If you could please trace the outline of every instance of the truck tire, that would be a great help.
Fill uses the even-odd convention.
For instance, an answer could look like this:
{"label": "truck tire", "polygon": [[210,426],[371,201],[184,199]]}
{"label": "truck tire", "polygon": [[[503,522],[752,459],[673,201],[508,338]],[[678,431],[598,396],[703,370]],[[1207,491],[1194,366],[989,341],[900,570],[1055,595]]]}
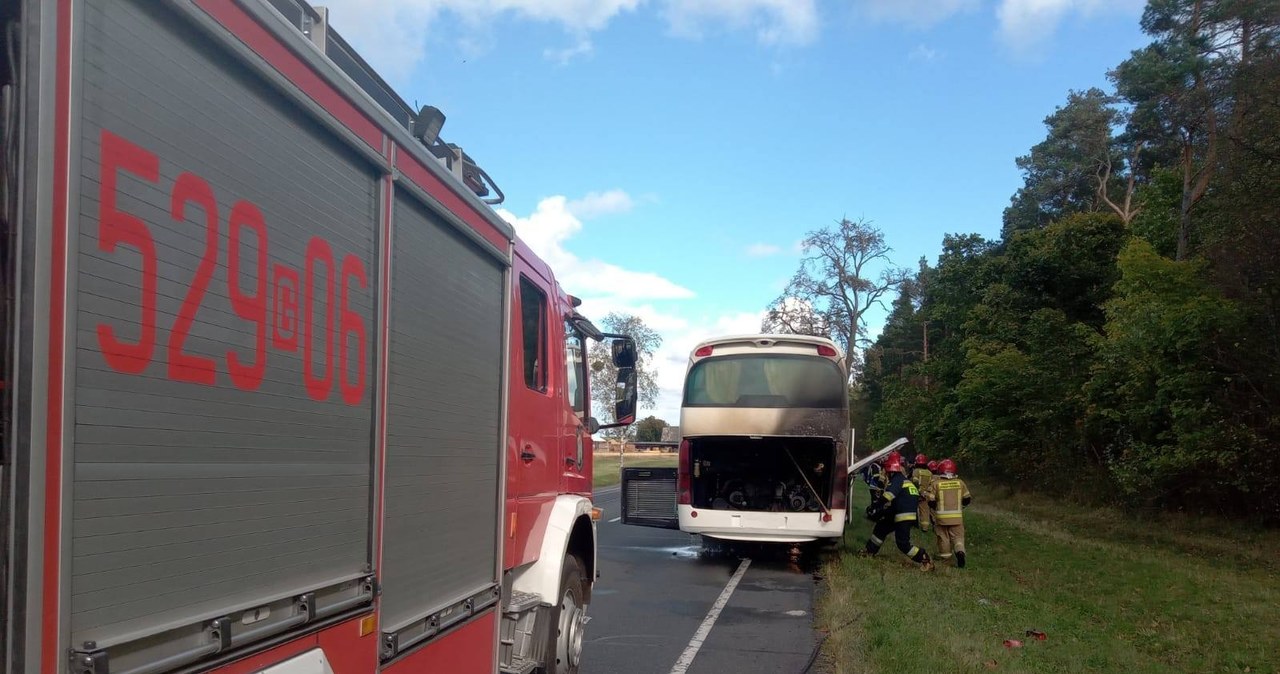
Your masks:
{"label": "truck tire", "polygon": [[544,652],[543,674],[575,674],[579,671],[586,618],[588,590],[588,582],[583,561],[575,555],[570,554],[565,557],[562,569],[559,601],[549,612],[548,640]]}

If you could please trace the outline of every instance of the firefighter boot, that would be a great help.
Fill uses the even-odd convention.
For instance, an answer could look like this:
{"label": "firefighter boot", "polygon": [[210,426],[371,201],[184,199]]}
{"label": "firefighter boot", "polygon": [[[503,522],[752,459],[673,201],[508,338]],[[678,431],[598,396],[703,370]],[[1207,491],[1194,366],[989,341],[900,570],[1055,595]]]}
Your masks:
{"label": "firefighter boot", "polygon": [[961,551],[955,553],[956,560],[956,564],[957,568],[964,568],[966,563],[965,552]]}
{"label": "firefighter boot", "polygon": [[919,563],[923,571],[931,571],[934,569],[934,565],[930,557],[926,551],[921,548],[916,555],[912,557],[912,561]]}

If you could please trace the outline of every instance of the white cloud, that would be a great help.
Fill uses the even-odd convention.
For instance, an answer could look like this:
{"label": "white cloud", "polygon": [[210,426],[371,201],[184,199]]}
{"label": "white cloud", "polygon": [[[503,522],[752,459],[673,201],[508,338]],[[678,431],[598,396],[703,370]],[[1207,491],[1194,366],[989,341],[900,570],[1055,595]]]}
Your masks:
{"label": "white cloud", "polygon": [[[1147,0],[998,0],[995,11],[999,27],[998,34],[1004,42],[1017,51],[1028,51],[1053,35],[1061,21],[1071,13],[1087,17],[1104,12],[1135,14],[1141,12]],[[871,20],[899,23],[920,28],[931,27],[958,14],[983,8],[987,3],[983,0],[856,0],[856,5],[862,14]],[[908,57],[914,61],[932,61],[939,55],[932,49],[920,44]]]}
{"label": "white cloud", "polygon": [[543,53],[544,58],[557,64],[562,66],[566,65],[576,58],[593,54],[594,48],[593,44],[590,39],[582,38],[575,44],[569,47],[560,49],[545,49]]}
{"label": "white cloud", "polygon": [[908,60],[914,62],[933,62],[938,58],[939,52],[935,49],[921,43],[909,52],[908,56]]}
{"label": "white cloud", "polygon": [[[604,29],[612,20],[647,4],[657,6],[674,34],[695,38],[710,28],[754,29],[760,42],[767,45],[807,44],[817,37],[819,22],[815,0],[326,0],[333,26],[392,84],[404,84],[417,66],[425,59],[428,43],[440,44],[440,37],[430,31],[437,18],[445,12],[457,17],[474,33],[483,33],[498,17],[509,16],[561,26],[575,41],[569,48],[545,48],[544,58],[562,64],[593,52],[590,34]],[[446,44],[459,46],[472,55],[475,47],[492,41],[464,33],[451,36]]]}
{"label": "white cloud", "polygon": [[599,295],[609,295],[630,300],[651,299],[688,299],[696,296],[692,291],[669,280],[656,273],[629,270],[597,259],[579,261],[578,265],[559,275],[564,286],[572,293],[584,296]]}
{"label": "white cloud", "polygon": [[613,189],[603,192],[591,192],[581,198],[568,201],[566,207],[571,214],[580,219],[587,220],[602,216],[628,212],[634,208],[635,203],[628,193],[620,189]]}
{"label": "white cloud", "polygon": [[620,12],[635,10],[643,0],[433,0],[449,2],[457,11],[470,12],[486,17],[505,12],[511,12],[538,20],[563,24],[573,30],[599,30]]}
{"label": "white cloud", "polygon": [[665,337],[670,334],[682,332],[690,327],[688,321],[675,313],[655,307],[651,302],[638,302],[616,297],[598,297],[584,300],[579,310],[583,315],[597,321],[601,320],[610,313],[630,314],[639,317],[649,327]]}
{"label": "white cloud", "polygon": [[[505,15],[559,25],[579,40],[570,50],[550,51],[550,58],[571,50],[564,58],[571,58],[589,53],[591,46],[586,34],[602,29],[619,14],[637,9],[646,0],[326,0],[332,25],[391,83],[403,83],[426,55],[428,40],[439,42],[439,37],[430,33],[433,22],[444,12],[451,13],[479,32],[496,18]],[[453,44],[470,44],[485,43],[467,35],[453,36]]]}
{"label": "white cloud", "polygon": [[1054,34],[1060,22],[1069,14],[1076,13],[1087,17],[1103,11],[1130,13],[1140,12],[1146,0],[1001,0],[996,12],[1001,38],[1013,49],[1024,52],[1032,49]]}
{"label": "white cloud", "polygon": [[694,297],[693,292],[655,273],[627,269],[599,259],[582,259],[565,248],[565,242],[582,229],[582,222],[569,208],[570,202],[563,196],[552,196],[540,201],[535,212],[527,217],[520,217],[502,208],[497,212],[515,227],[517,234],[554,269],[559,281],[569,293],[585,298],[611,298],[617,300],[684,299]]}
{"label": "white cloud", "polygon": [[859,0],[858,5],[866,16],[874,20],[908,24],[917,27],[930,27],[958,13],[974,9],[981,5],[981,0]]}
{"label": "white cloud", "polygon": [[763,45],[803,45],[814,41],[819,31],[819,23],[816,0],[666,0],[663,12],[674,34],[699,38],[708,28],[726,25],[734,29],[752,28]]}
{"label": "white cloud", "polygon": [[745,252],[748,257],[765,257],[775,255],[783,251],[778,245],[764,243],[754,243],[746,247]]}

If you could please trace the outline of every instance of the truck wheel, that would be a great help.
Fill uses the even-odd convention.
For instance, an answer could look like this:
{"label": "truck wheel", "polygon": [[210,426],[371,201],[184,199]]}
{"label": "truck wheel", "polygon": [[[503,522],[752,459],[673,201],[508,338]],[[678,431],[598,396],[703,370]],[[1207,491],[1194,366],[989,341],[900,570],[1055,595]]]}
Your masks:
{"label": "truck wheel", "polygon": [[562,569],[560,599],[557,605],[549,612],[550,620],[547,646],[545,650],[544,674],[575,674],[579,671],[586,621],[588,586],[584,563],[575,555],[566,555]]}

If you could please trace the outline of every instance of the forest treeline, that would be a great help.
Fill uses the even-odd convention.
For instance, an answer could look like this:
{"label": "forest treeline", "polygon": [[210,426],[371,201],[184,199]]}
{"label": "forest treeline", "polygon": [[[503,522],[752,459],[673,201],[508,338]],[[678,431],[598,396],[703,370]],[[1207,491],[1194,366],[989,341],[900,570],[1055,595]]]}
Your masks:
{"label": "forest treeline", "polygon": [[955,456],[970,472],[1033,489],[1111,499],[1135,506],[1237,514],[1280,523],[1280,142],[1280,2],[1273,0],[1150,0],[1140,21],[1151,42],[1107,73],[1112,88],[1070,92],[1065,103],[1045,119],[1046,137],[1016,161],[1026,180],[1010,200],[998,241],[971,234],[947,235],[936,264],[921,263],[901,284],[882,335],[866,350],[855,390],[855,415],[876,444],[908,433],[925,454]]}

